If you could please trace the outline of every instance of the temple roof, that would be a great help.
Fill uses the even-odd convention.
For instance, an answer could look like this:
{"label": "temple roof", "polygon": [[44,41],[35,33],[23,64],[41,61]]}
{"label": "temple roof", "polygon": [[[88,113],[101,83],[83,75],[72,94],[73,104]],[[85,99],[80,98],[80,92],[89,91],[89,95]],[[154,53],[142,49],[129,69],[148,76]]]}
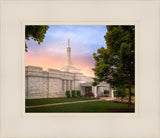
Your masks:
{"label": "temple roof", "polygon": [[65,66],[63,67],[59,70],[64,71],[75,73],[80,73],[80,69],[78,69],[72,66]]}

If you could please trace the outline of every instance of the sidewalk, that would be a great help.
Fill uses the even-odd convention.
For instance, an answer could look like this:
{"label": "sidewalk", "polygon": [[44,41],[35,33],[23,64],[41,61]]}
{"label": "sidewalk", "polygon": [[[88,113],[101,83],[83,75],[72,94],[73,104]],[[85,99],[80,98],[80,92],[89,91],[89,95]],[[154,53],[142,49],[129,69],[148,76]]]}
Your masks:
{"label": "sidewalk", "polygon": [[99,99],[104,100],[108,100],[106,101],[110,100],[108,101],[112,100],[115,100],[117,98],[115,97],[102,97]]}

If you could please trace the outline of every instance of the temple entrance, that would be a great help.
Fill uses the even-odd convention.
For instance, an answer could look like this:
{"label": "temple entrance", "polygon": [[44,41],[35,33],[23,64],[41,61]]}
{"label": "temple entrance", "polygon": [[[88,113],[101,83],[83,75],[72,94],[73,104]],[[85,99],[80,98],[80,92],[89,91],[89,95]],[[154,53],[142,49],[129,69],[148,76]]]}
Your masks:
{"label": "temple entrance", "polygon": [[85,94],[89,92],[93,92],[91,90],[91,87],[85,87]]}
{"label": "temple entrance", "polygon": [[104,95],[104,87],[98,86],[97,89],[97,96],[99,97],[103,97]]}

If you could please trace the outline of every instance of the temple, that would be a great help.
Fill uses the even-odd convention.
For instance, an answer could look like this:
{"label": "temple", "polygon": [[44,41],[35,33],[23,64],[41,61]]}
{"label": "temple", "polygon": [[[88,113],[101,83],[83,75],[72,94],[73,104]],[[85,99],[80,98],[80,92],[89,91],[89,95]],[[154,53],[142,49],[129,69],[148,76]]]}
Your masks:
{"label": "temple", "polygon": [[113,92],[113,91],[108,83],[102,82],[96,86],[92,86],[93,80],[93,78],[85,75],[78,69],[72,65],[70,39],[68,39],[66,65],[59,70],[55,69],[48,69],[48,71],[45,71],[41,68],[43,67],[27,66],[25,68],[25,98],[28,99],[43,98],[62,97],[66,97],[65,93],[67,89],[68,90],[70,91],[75,90],[80,90],[82,95],[84,95],[88,92],[92,92],[94,93],[94,97],[103,97],[104,95],[104,90],[108,90],[109,92],[109,97],[114,97]]}

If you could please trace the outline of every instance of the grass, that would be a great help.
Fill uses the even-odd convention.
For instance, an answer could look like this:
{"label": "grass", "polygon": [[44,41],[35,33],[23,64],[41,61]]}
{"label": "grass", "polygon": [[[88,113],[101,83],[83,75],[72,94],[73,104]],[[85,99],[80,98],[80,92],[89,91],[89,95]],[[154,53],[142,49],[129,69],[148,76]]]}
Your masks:
{"label": "grass", "polygon": [[50,98],[36,99],[26,99],[25,102],[26,106],[37,105],[42,105],[46,104],[59,103],[69,102],[80,101],[87,100],[96,99],[98,98],[83,97],[71,98],[61,97],[59,98]]}
{"label": "grass", "polygon": [[[33,113],[64,113],[74,112],[79,113],[105,113],[105,112],[109,113],[113,112],[117,112],[117,110],[121,109],[123,109],[119,111],[124,112],[131,112],[126,110],[128,109],[128,105],[126,104],[114,103],[110,103],[104,100],[100,100],[102,101],[95,101],[80,103],[65,104],[61,105],[48,106],[44,107],[31,108],[27,108],[26,110],[27,114],[28,112]],[[134,112],[134,107],[132,104],[131,109],[132,107],[132,112]],[[125,109],[126,111],[124,111]]]}

